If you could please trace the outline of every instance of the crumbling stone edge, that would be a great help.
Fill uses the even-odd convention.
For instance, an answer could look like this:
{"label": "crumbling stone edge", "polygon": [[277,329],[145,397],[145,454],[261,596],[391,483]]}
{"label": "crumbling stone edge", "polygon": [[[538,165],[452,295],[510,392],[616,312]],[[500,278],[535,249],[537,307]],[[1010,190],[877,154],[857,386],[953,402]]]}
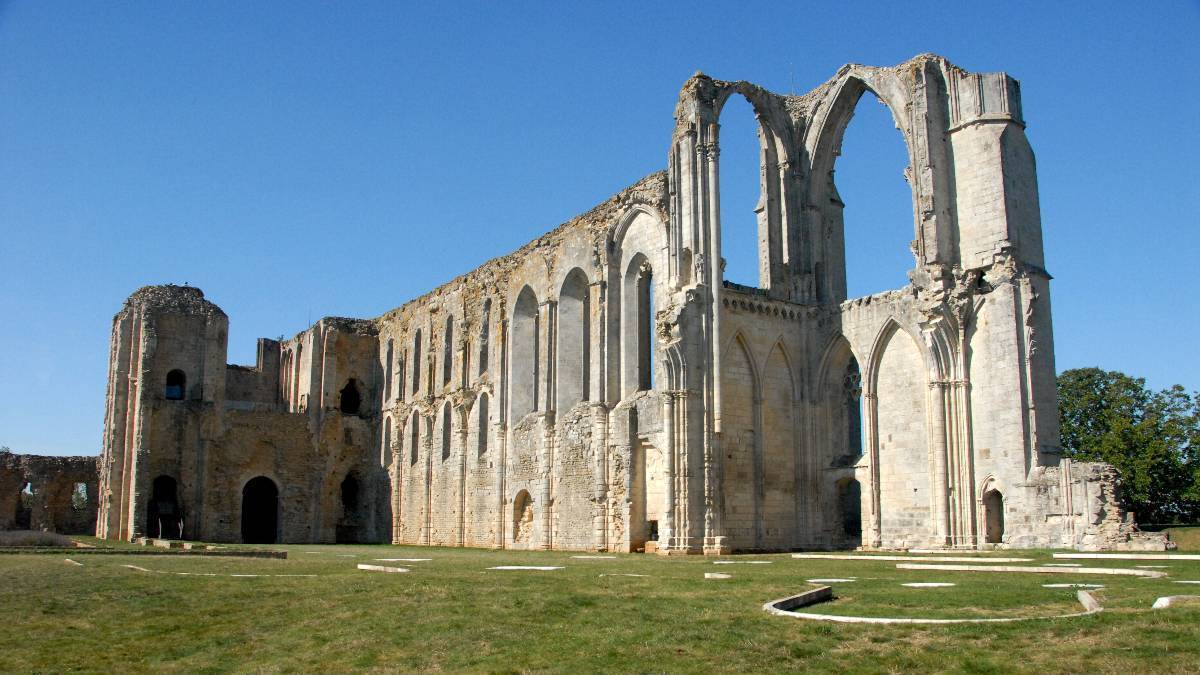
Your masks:
{"label": "crumbling stone edge", "polygon": [[1104,611],[1098,601],[1086,590],[1077,591],[1077,599],[1086,611],[1075,613],[1041,617],[1017,617],[961,619],[902,618],[847,616],[792,611],[793,610],[832,600],[833,595],[831,586],[821,586],[814,589],[795,595],[771,601],[764,604],[763,609],[772,615],[812,620],[846,623],[895,624],[953,624],[976,623],[1007,623],[1043,619],[1064,619],[1091,615]]}

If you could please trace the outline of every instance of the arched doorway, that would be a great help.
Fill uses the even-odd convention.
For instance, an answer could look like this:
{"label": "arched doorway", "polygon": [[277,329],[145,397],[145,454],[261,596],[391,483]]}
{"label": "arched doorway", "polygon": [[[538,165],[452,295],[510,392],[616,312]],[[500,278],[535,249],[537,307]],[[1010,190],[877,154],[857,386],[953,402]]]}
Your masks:
{"label": "arched doorway", "polygon": [[278,520],[278,490],[274,482],[268,478],[260,476],[247,482],[242,491],[242,506],[241,527],[243,543],[272,544],[277,542]]}
{"label": "arched doorway", "polygon": [[179,508],[177,496],[177,481],[172,477],[164,475],[158,477],[153,481],[151,499],[147,509],[147,523],[145,532],[147,536],[168,539],[179,539],[182,535],[183,526],[181,509]]}
{"label": "arched doorway", "polygon": [[846,548],[858,548],[862,545],[861,485],[858,480],[851,478],[838,482],[838,512],[840,516],[840,534],[842,545]]}
{"label": "arched doorway", "polygon": [[532,542],[534,512],[532,499],[527,491],[521,490],[513,501],[512,540],[515,548],[529,548]]}
{"label": "arched doorway", "polygon": [[992,489],[985,492],[982,499],[984,512],[985,528],[985,543],[996,544],[1002,543],[1004,532],[1004,500],[1002,494],[998,490]]}
{"label": "arched doorway", "polygon": [[359,481],[352,473],[345,477],[340,486],[340,498],[342,509],[342,516],[336,527],[336,543],[358,543],[361,520],[359,511],[360,507]]}

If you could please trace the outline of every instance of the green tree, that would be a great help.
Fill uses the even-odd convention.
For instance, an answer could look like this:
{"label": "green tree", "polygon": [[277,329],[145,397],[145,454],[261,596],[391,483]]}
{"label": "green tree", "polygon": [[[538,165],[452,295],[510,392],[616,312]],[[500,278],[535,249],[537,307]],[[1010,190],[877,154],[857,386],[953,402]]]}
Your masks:
{"label": "green tree", "polygon": [[1179,385],[1157,392],[1146,389],[1144,378],[1133,378],[1123,373],[1092,368],[1067,370],[1057,377],[1063,454],[1073,459],[1108,462],[1116,468],[1121,477],[1120,490],[1126,505],[1134,511],[1138,520],[1145,523],[1190,522],[1200,518],[1200,394],[1190,394]]}

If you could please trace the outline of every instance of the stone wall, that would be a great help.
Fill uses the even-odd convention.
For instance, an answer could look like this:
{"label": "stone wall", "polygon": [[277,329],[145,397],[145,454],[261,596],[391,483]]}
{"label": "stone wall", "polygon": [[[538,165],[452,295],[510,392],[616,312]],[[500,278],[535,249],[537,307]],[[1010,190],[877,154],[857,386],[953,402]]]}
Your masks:
{"label": "stone wall", "polygon": [[0,529],[44,530],[66,534],[94,534],[97,510],[98,478],[96,457],[78,456],[69,457],[25,455],[3,452],[0,456]]}

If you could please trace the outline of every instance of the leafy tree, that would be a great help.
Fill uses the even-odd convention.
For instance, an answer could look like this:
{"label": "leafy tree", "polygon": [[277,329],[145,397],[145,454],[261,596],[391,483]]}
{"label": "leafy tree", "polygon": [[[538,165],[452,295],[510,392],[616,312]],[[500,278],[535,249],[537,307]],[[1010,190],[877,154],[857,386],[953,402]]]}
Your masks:
{"label": "leafy tree", "polygon": [[1157,392],[1146,389],[1144,378],[1133,378],[1123,373],[1092,368],[1067,370],[1058,376],[1059,407],[1064,455],[1073,459],[1108,462],[1120,473],[1122,497],[1141,523],[1192,521],[1200,517],[1200,393],[1189,394],[1179,385]]}

